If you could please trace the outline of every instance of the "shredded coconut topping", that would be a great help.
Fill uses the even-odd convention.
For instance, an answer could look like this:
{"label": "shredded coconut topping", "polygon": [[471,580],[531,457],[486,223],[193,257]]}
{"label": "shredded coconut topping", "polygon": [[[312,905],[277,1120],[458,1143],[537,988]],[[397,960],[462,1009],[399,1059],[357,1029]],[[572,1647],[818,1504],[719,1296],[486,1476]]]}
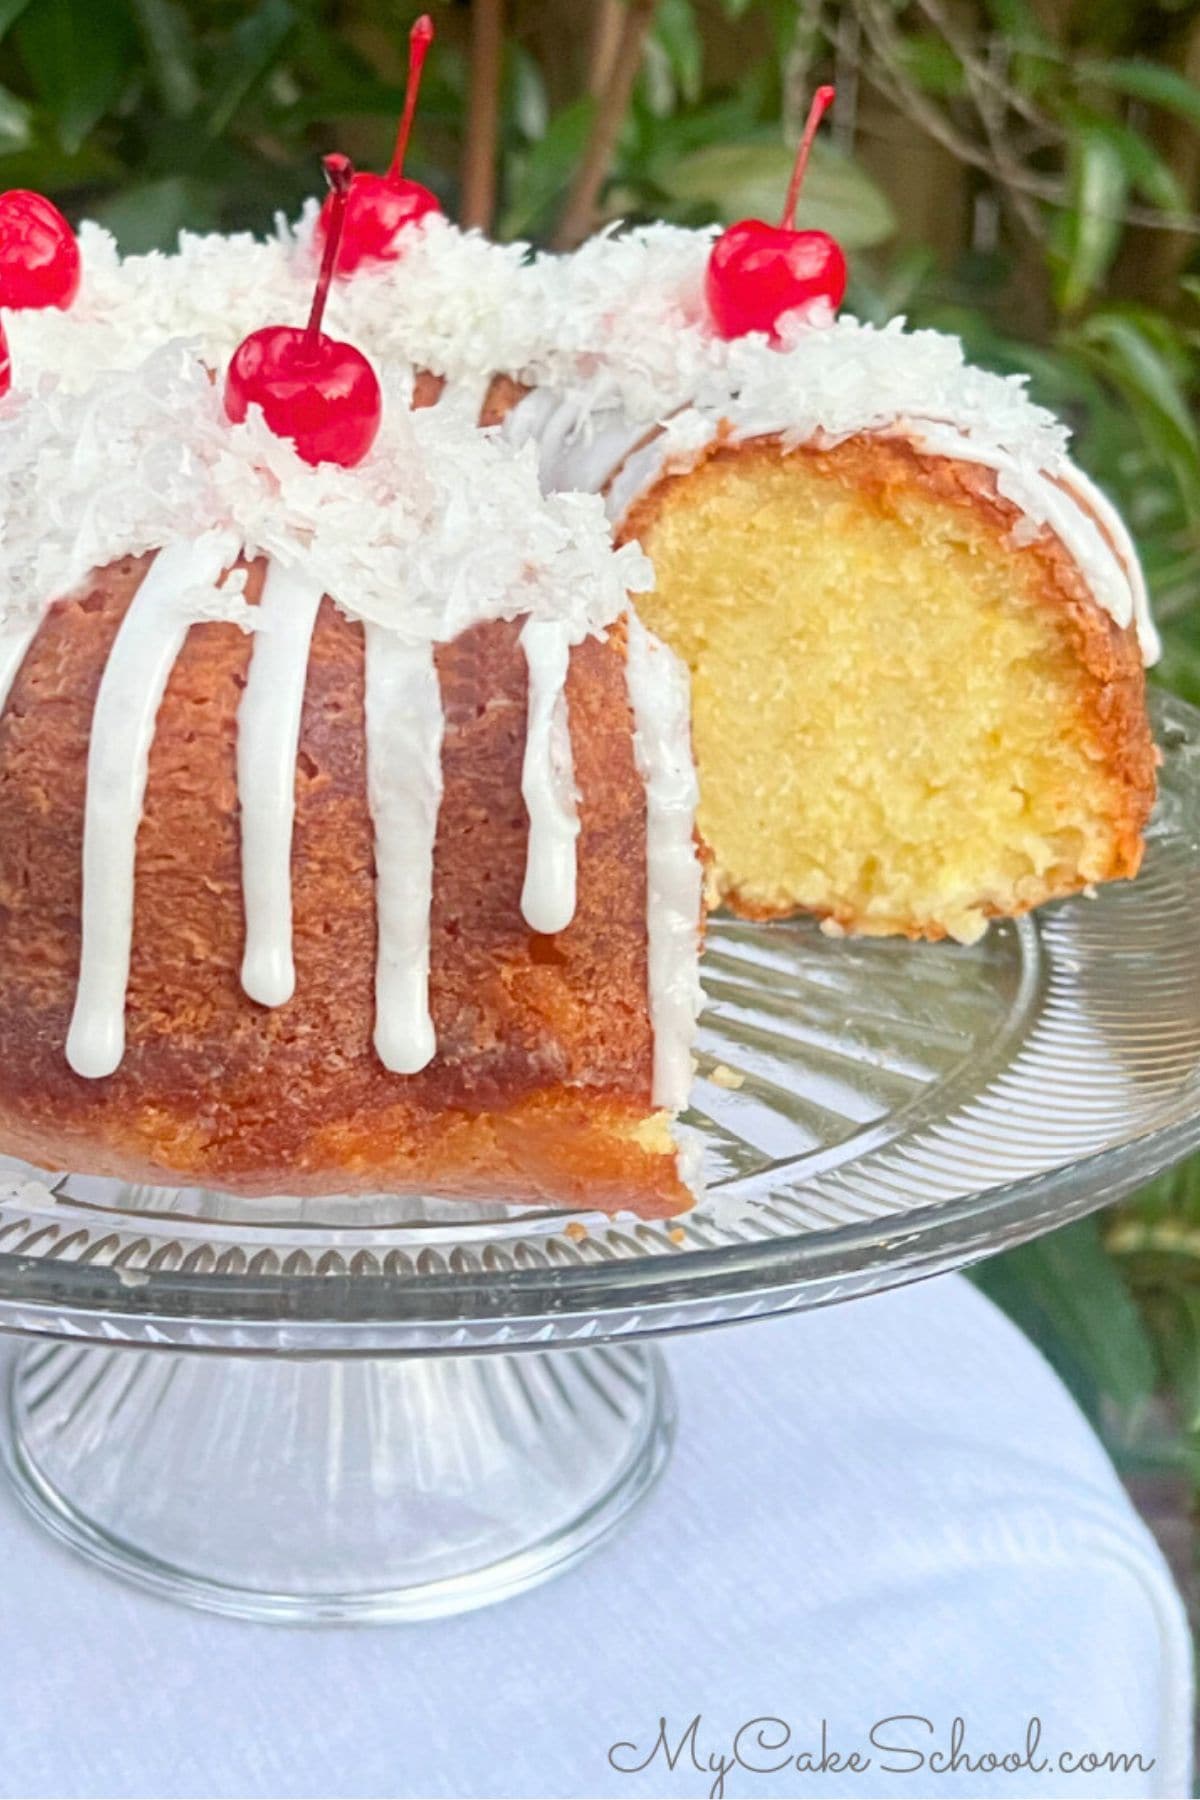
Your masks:
{"label": "shredded coconut topping", "polygon": [[[713,234],[660,224],[599,234],[572,255],[531,254],[526,244],[498,245],[435,214],[406,233],[402,255],[333,284],[325,329],[373,355],[469,383],[501,371],[537,386],[573,389],[585,413],[618,406],[634,419],[661,420],[687,404],[733,404],[748,416],[768,409],[798,437],[821,427],[833,437],[907,415],[947,419],[1034,455],[1062,455],[1066,430],[1028,399],[1021,377],[1001,377],[967,366],[958,340],[932,331],[908,332],[900,319],[879,330],[844,316],[829,327],[796,323],[786,355],[755,335],[727,342],[710,331],[703,300],[704,271]],[[73,308],[17,312],[8,321],[16,385],[28,388],[49,371],[67,388],[87,389],[98,370],[133,367],[170,337],[192,339],[202,356],[221,366],[247,331],[268,323],[304,322],[315,270],[313,201],[293,229],[282,223],[271,239],[181,234],[178,252],[120,258],[110,234],[92,223],[81,227],[82,284]]]}
{"label": "shredded coconut topping", "polygon": [[[601,233],[572,256],[532,255],[526,243],[500,245],[434,215],[406,232],[402,256],[333,283],[325,329],[372,354],[409,362],[458,383],[503,371],[535,385],[593,384],[597,403],[619,402],[634,412],[655,411],[676,392],[688,388],[725,348],[705,327],[702,295],[704,267],[711,235],[658,224],[625,234]],[[177,252],[120,257],[111,234],[92,222],[80,227],[81,293],[67,314],[51,309],[14,313],[8,323],[16,385],[27,388],[50,369],[67,388],[86,389],[99,369],[135,367],[155,345],[173,337],[191,339],[213,363],[224,363],[247,332],[266,323],[301,323],[307,313],[317,261],[312,237],[318,205],[312,201],[293,228],[280,221],[274,238],[181,233]]]}
{"label": "shredded coconut topping", "polygon": [[[356,468],[305,464],[291,444],[270,432],[256,407],[240,426],[225,418],[218,385],[192,347],[166,344],[135,369],[101,374],[82,396],[61,392],[47,376],[37,397],[13,395],[0,410],[0,620],[28,618],[118,556],[141,553],[212,530],[228,534],[232,554],[266,555],[319,581],[346,614],[392,629],[411,643],[445,642],[480,620],[525,614],[565,622],[572,642],[603,631],[625,607],[628,594],[650,586],[649,566],[636,546],[613,552],[600,498],[582,493],[542,497],[532,454],[512,454],[490,433],[470,429],[435,409],[412,413],[408,374],[383,368],[384,422],[371,454]],[[219,613],[252,627],[255,614],[229,582]],[[202,616],[213,617],[214,596],[206,595]]]}
{"label": "shredded coconut topping", "polygon": [[[524,244],[498,245],[435,214],[405,233],[401,255],[333,284],[325,329],[361,347],[379,366],[430,370],[450,383],[439,408],[446,427],[475,415],[490,375],[504,372],[541,391],[511,437],[539,436],[542,472],[571,470],[570,486],[591,489],[612,473],[635,441],[664,425],[661,452],[634,461],[619,492],[626,497],[638,472],[694,456],[720,427],[739,437],[778,434],[789,447],[815,438],[832,444],[862,431],[893,431],[996,469],[1000,487],[1044,529],[1055,502],[1046,480],[1083,486],[1067,456],[1067,428],[1028,398],[1023,377],[996,375],[967,365],[958,339],[896,320],[879,329],[844,315],[831,323],[786,320],[782,352],[758,334],[726,342],[711,331],[702,295],[712,233],[661,225],[601,233],[570,256],[533,255]],[[177,254],[119,258],[111,237],[94,224],[80,229],[83,281],[73,309],[17,312],[7,321],[17,388],[88,390],[100,369],[132,369],[162,339],[184,338],[217,370],[248,331],[266,323],[301,322],[307,311],[316,264],[313,201],[293,228],[281,221],[273,239],[182,235]],[[1132,545],[1104,498],[1088,488],[1129,582],[1100,546],[1074,546],[1100,600],[1124,622],[1132,582],[1143,645],[1151,658],[1157,648]],[[356,560],[370,562],[372,551],[364,542]],[[319,504],[312,480],[304,505]],[[324,511],[341,514],[340,495]]]}
{"label": "shredded coconut topping", "polygon": [[834,443],[862,431],[881,430],[913,420],[942,421],[976,442],[985,443],[1048,469],[1064,459],[1070,434],[1062,423],[1028,398],[1024,376],[1000,376],[967,364],[959,339],[931,330],[909,331],[900,317],[880,329],[845,315],[826,327],[796,323],[784,354],[764,350],[761,340],[740,339],[728,346],[728,360],[718,378],[698,387],[694,400],[704,408],[720,407],[737,434],[777,430],[792,445],[819,435]]}
{"label": "shredded coconut topping", "polygon": [[[617,406],[634,420],[659,421],[689,404],[723,407],[732,421],[769,417],[795,441],[822,430],[833,439],[909,416],[944,420],[1043,462],[1065,453],[1067,430],[1027,398],[1022,377],[999,377],[966,365],[959,340],[933,331],[907,331],[900,319],[879,330],[844,316],[830,326],[795,323],[785,355],[757,334],[727,342],[711,332],[705,313],[702,282],[712,234],[660,224],[599,234],[570,256],[531,255],[526,244],[499,245],[434,215],[406,234],[403,255],[333,284],[325,329],[371,354],[469,383],[501,371],[534,385],[573,390],[583,416]],[[89,388],[98,370],[135,367],[163,340],[186,337],[212,364],[221,366],[247,332],[266,323],[303,322],[313,285],[315,201],[292,229],[282,223],[273,239],[182,234],[177,254],[119,257],[110,234],[90,223],[79,231],[83,271],[80,295],[68,314],[52,309],[14,313],[7,322],[17,385],[28,388],[49,371],[68,389]]]}

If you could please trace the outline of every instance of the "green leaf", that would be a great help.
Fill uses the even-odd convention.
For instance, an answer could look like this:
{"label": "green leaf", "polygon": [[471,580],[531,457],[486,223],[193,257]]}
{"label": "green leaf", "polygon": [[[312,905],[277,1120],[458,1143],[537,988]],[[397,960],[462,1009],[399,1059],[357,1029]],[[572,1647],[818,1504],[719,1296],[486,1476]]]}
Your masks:
{"label": "green leaf", "polygon": [[1061,109],[1063,120],[1076,130],[1093,131],[1106,136],[1123,163],[1130,183],[1148,201],[1168,214],[1187,215],[1190,203],[1188,193],[1173,170],[1143,133],[1120,121],[1068,106]]}
{"label": "green leaf", "polygon": [[921,32],[901,39],[896,46],[898,57],[910,77],[926,92],[944,97],[958,97],[965,90],[965,74],[961,60],[942,36],[932,32]]}
{"label": "green leaf", "polygon": [[149,66],[167,114],[174,117],[187,117],[195,110],[199,99],[199,86],[194,65],[192,44],[186,14],[171,0],[134,0],[134,7],[145,44]]}
{"label": "green leaf", "polygon": [[1027,0],[987,0],[987,10],[999,36],[1012,57],[1011,73],[1018,86],[1029,96],[1035,96],[1056,83],[1061,60],[1059,48],[1044,27],[1033,5]]}
{"label": "green leaf", "polygon": [[549,121],[549,105],[543,73],[536,59],[522,46],[514,44],[509,46],[506,62],[506,112],[512,119],[522,137],[531,141],[539,141],[545,134]]}
{"label": "green leaf", "polygon": [[986,9],[994,25],[1012,49],[1027,50],[1048,55],[1054,55],[1054,44],[1048,36],[1034,7],[1026,0],[987,0]]}
{"label": "green leaf", "polygon": [[123,253],[140,253],[155,249],[173,250],[183,228],[200,231],[213,228],[219,223],[214,192],[207,184],[184,177],[174,176],[155,181],[134,185],[94,209],[94,217],[113,232]]}
{"label": "green leaf", "polygon": [[1144,320],[1137,310],[1112,308],[1099,311],[1071,331],[1071,340],[1077,344],[1104,347],[1109,354],[1109,367],[1115,377],[1170,422],[1182,440],[1192,450],[1200,449],[1200,432],[1189,399],[1170,360],[1154,337],[1153,320]]}
{"label": "green leaf", "polygon": [[262,0],[251,12],[242,18],[230,33],[214,86],[214,96],[207,124],[209,135],[218,136],[226,129],[248,94],[272,65],[296,22],[296,10],[289,0]]}
{"label": "green leaf", "polygon": [[0,157],[25,149],[30,145],[32,137],[32,108],[6,88],[0,87]]}
{"label": "green leaf", "polygon": [[1200,124],[1200,87],[1181,72],[1163,64],[1140,59],[1105,61],[1085,60],[1078,64],[1075,72],[1080,80],[1098,82],[1110,89],[1171,111]]}
{"label": "green leaf", "polygon": [[856,269],[851,278],[847,304],[855,316],[881,326],[899,315],[907,315],[927,284],[936,266],[934,251],[922,246],[905,246],[889,259],[884,275],[865,268]]}
{"label": "green leaf", "polygon": [[564,192],[572,176],[587,139],[595,109],[595,101],[589,97],[573,102],[554,116],[539,143],[512,159],[515,172],[507,205],[500,219],[499,234],[505,240],[526,235]]}
{"label": "green leaf", "polygon": [[1147,442],[1168,462],[1185,504],[1200,523],[1200,436],[1189,397],[1167,355],[1136,311],[1106,308],[1064,334],[1064,339],[1090,362],[1098,374],[1115,385],[1125,397]]}
{"label": "green leaf", "polygon": [[[659,178],[666,193],[676,202],[706,203],[713,216],[726,223],[745,217],[778,218],[792,168],[792,151],[778,143],[718,143],[696,150]],[[860,249],[880,243],[892,235],[897,224],[889,200],[864,171],[841,154],[818,142],[814,147],[797,218],[801,227],[828,230],[848,249]]]}
{"label": "green leaf", "polygon": [[1105,276],[1121,239],[1129,183],[1125,163],[1107,131],[1085,127],[1072,138],[1070,152],[1070,198],[1055,225],[1053,250],[1057,269],[1057,295],[1060,306],[1068,314],[1079,310]]}
{"label": "green leaf", "polygon": [[691,0],[658,0],[653,29],[653,40],[663,51],[679,96],[688,105],[696,104],[701,94],[703,67],[703,45]]}
{"label": "green leaf", "polygon": [[10,28],[30,4],[30,0],[0,0],[0,38],[4,37],[8,32]]}
{"label": "green leaf", "polygon": [[[1200,646],[1192,642],[1190,636],[1168,627],[1163,630],[1163,655],[1151,674],[1157,683],[1178,694],[1196,706],[1200,706]],[[1195,1260],[1200,1278],[1200,1246]]]}
{"label": "green leaf", "polygon": [[1180,1289],[1165,1297],[1159,1312],[1159,1332],[1163,1358],[1182,1411],[1182,1424],[1186,1430],[1193,1433],[1200,1430],[1200,1290]]}
{"label": "green leaf", "polygon": [[730,141],[755,142],[777,147],[779,135],[774,127],[755,129],[755,107],[740,98],[710,103],[706,106],[667,118],[647,117],[642,119],[640,133],[622,173],[629,180],[649,179],[659,188],[678,162],[695,150]]}
{"label": "green leaf", "polygon": [[1154,1389],[1156,1370],[1153,1344],[1137,1306],[1114,1261],[1103,1248],[1096,1219],[1085,1219],[983,1265],[974,1275],[977,1282],[1039,1346],[1088,1410],[1094,1413],[1096,1397],[1106,1398],[1128,1412],[1146,1400]]}
{"label": "green leaf", "polygon": [[1187,1278],[1200,1281],[1200,1155],[1195,1155],[1157,1178],[1109,1215],[1106,1234],[1109,1247],[1122,1254],[1135,1254],[1144,1247],[1143,1228],[1165,1222],[1170,1226],[1169,1240],[1180,1254],[1186,1256],[1190,1265]]}
{"label": "green leaf", "polygon": [[78,150],[93,127],[115,104],[125,88],[133,58],[133,33],[125,7],[113,2],[97,7],[89,0],[34,0],[22,14],[15,28],[15,39],[32,84],[56,122],[60,142],[69,153]]}
{"label": "green leaf", "polygon": [[122,181],[128,178],[127,171],[112,153],[92,140],[73,151],[66,151],[43,117],[43,129],[39,132],[35,118],[33,134],[26,144],[0,149],[0,166],[3,184],[10,187],[28,187],[54,196],[66,190],[97,184]]}

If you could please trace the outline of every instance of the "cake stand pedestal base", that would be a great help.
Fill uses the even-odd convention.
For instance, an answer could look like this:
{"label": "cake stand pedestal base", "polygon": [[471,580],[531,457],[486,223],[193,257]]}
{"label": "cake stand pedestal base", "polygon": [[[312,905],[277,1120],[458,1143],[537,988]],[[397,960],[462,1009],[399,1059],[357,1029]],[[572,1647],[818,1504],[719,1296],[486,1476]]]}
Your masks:
{"label": "cake stand pedestal base", "polygon": [[516,1594],[575,1562],[617,1526],[665,1467],[673,1431],[673,1402],[661,1356],[640,1344],[505,1355],[318,1361],[204,1356],[38,1344],[17,1357],[12,1373],[6,1450],[10,1473],[22,1501],[46,1528],[105,1569],[166,1597],[233,1616],[293,1623],[418,1620],[467,1610]]}

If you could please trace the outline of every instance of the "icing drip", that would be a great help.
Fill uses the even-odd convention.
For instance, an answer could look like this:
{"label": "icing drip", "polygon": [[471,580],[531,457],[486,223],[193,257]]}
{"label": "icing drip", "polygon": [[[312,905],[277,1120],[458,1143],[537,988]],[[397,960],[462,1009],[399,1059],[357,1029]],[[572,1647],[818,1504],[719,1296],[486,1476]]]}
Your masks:
{"label": "icing drip", "polygon": [[602,493],[609,478],[622,466],[632,449],[648,434],[658,437],[658,426],[635,421],[624,414],[589,414],[578,396],[536,389],[522,399],[505,422],[504,433],[508,441],[519,448],[533,442],[537,451],[539,480],[545,493],[572,491]]}
{"label": "icing drip", "polygon": [[264,583],[247,682],[239,711],[237,745],[245,940],[241,977],[245,993],[267,1007],[281,1006],[293,996],[295,981],[292,947],[291,853],[294,817],[296,761],[310,644],[323,592],[322,585],[272,560]]}
{"label": "icing drip", "polygon": [[100,1078],[114,1073],[124,1053],[124,1011],[131,950],[136,842],[146,787],[150,746],[163,693],[194,616],[188,609],[200,590],[212,591],[231,557],[228,535],[215,531],[161,550],[127,609],[102,678],[94,711],[88,761],[83,841],[82,933],[79,980],[66,1049],[68,1063],[81,1077]]}
{"label": "icing drip", "polygon": [[444,726],[441,696],[432,645],[407,643],[386,628],[366,623],[366,729],[368,800],[374,827],[377,880],[377,935],[375,1048],[385,1066],[399,1075],[417,1073],[431,1061],[437,1049],[428,991],[434,846],[442,791],[441,752]]}
{"label": "icing drip", "polygon": [[702,1000],[697,963],[703,875],[693,836],[698,787],[691,751],[689,685],[686,667],[629,612],[627,682],[634,723],[634,750],[646,792],[648,996],[654,1043],[653,1103],[675,1111],[685,1107],[692,1076],[692,1039]]}
{"label": "icing drip", "polygon": [[527,859],[521,903],[522,916],[534,931],[552,935],[568,927],[576,908],[576,843],[579,827],[565,686],[570,654],[569,629],[561,622],[529,619],[522,629],[520,641],[528,667],[527,729],[521,789],[529,820]]}
{"label": "icing drip", "polygon": [[1131,596],[1133,620],[1147,666],[1152,666],[1161,656],[1162,642],[1152,615],[1150,596],[1137,549],[1125,523],[1111,500],[1082,470],[1072,464],[1058,473],[1057,479],[1084,512],[1091,515],[1099,527],[1106,551],[1111,549],[1127,580]]}

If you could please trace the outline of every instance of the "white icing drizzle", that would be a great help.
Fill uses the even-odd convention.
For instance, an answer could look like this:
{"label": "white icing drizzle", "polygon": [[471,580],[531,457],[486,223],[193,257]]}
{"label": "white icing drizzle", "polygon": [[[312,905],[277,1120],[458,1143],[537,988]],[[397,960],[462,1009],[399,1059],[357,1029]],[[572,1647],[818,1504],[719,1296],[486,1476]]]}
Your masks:
{"label": "white icing drizzle", "polygon": [[394,1073],[409,1074],[422,1070],[435,1055],[436,1041],[428,990],[434,846],[442,791],[441,751],[444,728],[442,703],[432,645],[406,643],[387,628],[366,624],[366,730],[368,798],[374,828],[377,889],[377,936],[375,1048],[385,1066]]}
{"label": "white icing drizzle", "polygon": [[281,1006],[292,997],[295,985],[292,939],[291,852],[294,820],[296,763],[310,644],[323,592],[321,584],[273,560],[268,564],[245,691],[239,708],[237,753],[245,943],[241,974],[243,990],[254,1000],[268,1007]]}
{"label": "white icing drizzle", "polygon": [[230,558],[228,535],[214,530],[196,539],[180,541],[160,551],[125,613],[103,675],[95,706],[89,750],[84,825],[80,972],[66,1049],[68,1063],[81,1077],[100,1078],[115,1072],[124,1053],[124,1012],[131,951],[136,843],[146,787],[150,747],[163,692],[195,615],[188,609],[200,590],[213,590]]}
{"label": "white icing drizzle", "polygon": [[614,526],[619,526],[634,503],[666,473],[682,473],[694,459],[672,456],[669,441],[664,434],[659,434],[648,443],[637,447],[638,439],[631,437],[628,455],[616,470],[605,491],[606,514]]}
{"label": "white icing drizzle", "polygon": [[518,448],[532,441],[537,449],[539,479],[546,494],[571,491],[602,494],[609,478],[623,466],[630,452],[643,437],[659,435],[657,425],[634,421],[622,413],[590,414],[577,396],[536,388],[515,407],[505,422],[504,436]]}
{"label": "white icing drizzle", "polygon": [[576,846],[579,828],[565,685],[569,666],[570,642],[568,629],[563,622],[528,619],[519,640],[528,668],[527,732],[522,775],[522,794],[529,820],[527,856],[521,904],[522,915],[534,931],[552,935],[568,927],[576,906]]}
{"label": "white icing drizzle", "polygon": [[698,940],[703,874],[693,838],[698,787],[691,749],[689,683],[686,666],[630,612],[628,618],[627,684],[634,721],[634,751],[646,792],[648,999],[654,1041],[653,1104],[675,1111],[685,1107],[692,1076],[692,1042],[702,1000],[698,971]]}
{"label": "white icing drizzle", "polygon": [[1153,665],[1161,656],[1162,644],[1152,614],[1150,598],[1138,551],[1123,519],[1110,499],[1081,469],[1072,464],[1059,474],[1059,479],[1078,499],[1081,505],[1094,516],[1114,550],[1131,588],[1134,621],[1146,664]]}

